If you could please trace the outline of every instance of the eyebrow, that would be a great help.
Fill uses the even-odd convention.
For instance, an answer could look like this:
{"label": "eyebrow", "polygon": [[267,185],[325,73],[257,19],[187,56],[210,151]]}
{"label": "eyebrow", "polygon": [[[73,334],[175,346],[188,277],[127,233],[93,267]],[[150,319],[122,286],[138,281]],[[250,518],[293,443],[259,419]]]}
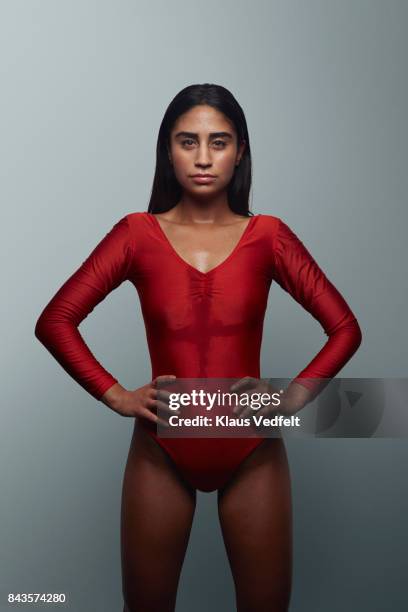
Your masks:
{"label": "eyebrow", "polygon": [[[181,136],[193,138],[197,138],[199,134],[193,132],[181,131],[176,134],[175,137],[176,138]],[[224,131],[225,132],[214,132],[210,133],[210,137],[213,138],[220,137],[224,137],[232,139],[232,134],[229,133]]]}

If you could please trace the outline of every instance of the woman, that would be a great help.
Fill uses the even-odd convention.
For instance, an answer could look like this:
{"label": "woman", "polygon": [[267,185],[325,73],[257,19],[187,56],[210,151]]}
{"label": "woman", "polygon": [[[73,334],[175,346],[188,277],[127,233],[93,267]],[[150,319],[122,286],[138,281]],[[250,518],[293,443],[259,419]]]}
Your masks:
{"label": "woman", "polygon": [[[158,135],[156,171],[148,211],[129,213],[120,219],[50,301],[37,321],[35,334],[78,384],[117,413],[136,419],[123,482],[121,535],[124,612],[169,612],[175,609],[177,588],[195,510],[196,490],[218,490],[219,518],[236,589],[237,611],[278,612],[288,611],[292,571],[292,525],[290,479],[285,448],[281,438],[159,438],[155,426],[166,421],[168,392],[158,389],[159,382],[179,378],[242,378],[241,388],[274,392],[271,386],[260,379],[260,352],[264,317],[271,281],[275,281],[320,322],[329,338],[321,350],[284,391],[280,413],[296,414],[315,393],[310,379],[333,378],[351,357],[361,342],[361,330],[350,308],[291,229],[279,218],[269,214],[253,215],[248,206],[251,177],[251,157],[245,114],[231,93],[221,86],[208,84],[187,86],[170,102]],[[125,280],[131,280],[139,293],[152,366],[152,380],[141,388],[127,390],[95,358],[77,330],[79,324],[105,296]]]}

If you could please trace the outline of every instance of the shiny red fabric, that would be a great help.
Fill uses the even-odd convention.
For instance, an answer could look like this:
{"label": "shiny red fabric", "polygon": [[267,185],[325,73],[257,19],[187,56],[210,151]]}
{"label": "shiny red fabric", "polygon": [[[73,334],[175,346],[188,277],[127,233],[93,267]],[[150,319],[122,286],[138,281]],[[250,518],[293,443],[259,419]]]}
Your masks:
{"label": "shiny red fabric", "polygon": [[[311,389],[311,378],[333,378],[356,351],[361,341],[361,331],[355,316],[339,292],[328,279],[295,233],[278,217],[262,214],[252,216],[234,249],[224,261],[206,273],[201,272],[182,259],[168,239],[154,214],[136,211],[121,218],[98,244],[83,263],[62,286],[40,314],[34,333],[61,365],[79,384],[98,400],[118,380],[96,360],[77,327],[104,297],[126,280],[130,280],[138,292],[145,325],[153,378],[162,374],[172,374],[184,378],[240,378],[246,376],[260,377],[260,355],[264,318],[271,284],[274,280],[309,312],[323,327],[328,339],[320,351],[295,379]],[[224,486],[245,457],[262,442],[263,438],[160,438],[153,423],[141,418],[140,423],[171,457],[183,478],[198,490],[211,491]]]}

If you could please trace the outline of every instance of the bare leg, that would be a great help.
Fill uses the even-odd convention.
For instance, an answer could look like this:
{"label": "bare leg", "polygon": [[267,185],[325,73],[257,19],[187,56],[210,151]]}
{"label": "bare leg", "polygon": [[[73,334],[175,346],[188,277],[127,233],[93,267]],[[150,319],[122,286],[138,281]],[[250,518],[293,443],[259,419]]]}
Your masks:
{"label": "bare leg", "polygon": [[123,479],[121,521],[122,585],[125,604],[123,612],[173,612],[175,608],[178,584],[188,542],[196,504],[196,492],[182,481],[171,461],[163,450],[141,427],[137,427],[134,433]]}
{"label": "bare leg", "polygon": [[237,612],[287,612],[289,605],[292,576],[292,518],[290,476],[285,447],[281,439],[265,439],[242,464],[226,487],[218,493],[218,507],[221,527],[236,589]]}

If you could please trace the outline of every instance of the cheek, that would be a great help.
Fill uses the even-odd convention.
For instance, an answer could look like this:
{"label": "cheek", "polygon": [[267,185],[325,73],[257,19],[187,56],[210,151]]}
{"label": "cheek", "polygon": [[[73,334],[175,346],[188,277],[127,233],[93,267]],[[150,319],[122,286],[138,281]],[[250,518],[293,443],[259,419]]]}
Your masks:
{"label": "cheek", "polygon": [[231,156],[227,156],[229,157],[218,161],[220,162],[216,166],[218,174],[219,174],[223,184],[228,184],[231,179],[234,173],[235,167],[235,158]]}
{"label": "cheek", "polygon": [[190,157],[187,152],[183,152],[183,151],[178,150],[172,153],[173,166],[177,167],[184,167],[188,164],[191,163]]}
{"label": "cheek", "polygon": [[222,171],[229,174],[233,172],[235,165],[235,156],[233,152],[228,152],[220,156],[216,163],[217,163],[217,167]]}
{"label": "cheek", "polygon": [[175,175],[179,182],[184,183],[186,180],[186,175],[190,172],[192,165],[191,161],[187,156],[182,153],[178,152],[172,155],[172,160],[173,170]]}

